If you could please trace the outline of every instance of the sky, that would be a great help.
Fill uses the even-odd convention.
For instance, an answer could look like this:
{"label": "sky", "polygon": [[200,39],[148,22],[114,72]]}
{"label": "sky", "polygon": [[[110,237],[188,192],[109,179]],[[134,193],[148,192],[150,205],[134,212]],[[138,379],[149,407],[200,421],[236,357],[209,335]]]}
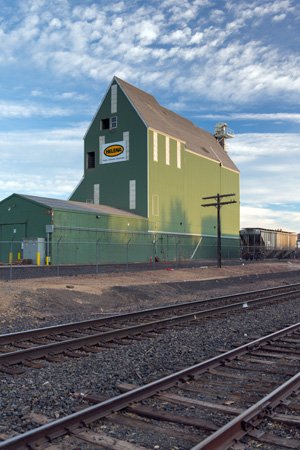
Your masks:
{"label": "sky", "polygon": [[296,0],[230,0],[137,0],[112,2],[97,0],[0,0],[0,201],[13,193],[29,194],[64,199],[68,199],[83,175],[83,137],[114,75],[153,95],[161,105],[191,120],[196,125],[212,133],[217,122],[225,122],[234,132],[234,138],[227,140],[229,155],[240,170],[241,194],[241,227],[259,227],[300,232],[300,3]]}

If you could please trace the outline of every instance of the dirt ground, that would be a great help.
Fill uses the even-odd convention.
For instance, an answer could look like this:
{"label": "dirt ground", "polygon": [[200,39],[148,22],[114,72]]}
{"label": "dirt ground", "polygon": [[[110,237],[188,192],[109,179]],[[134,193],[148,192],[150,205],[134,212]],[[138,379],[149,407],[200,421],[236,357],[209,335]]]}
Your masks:
{"label": "dirt ground", "polygon": [[[65,277],[42,278],[6,281],[0,281],[0,322],[7,325],[9,319],[31,318],[33,325],[37,326],[38,322],[48,319],[59,320],[78,320],[84,315],[97,315],[145,308],[160,304],[204,298],[206,291],[215,287],[222,282],[228,286],[230,280],[241,280],[240,285],[246,280],[254,284],[255,276],[267,275],[273,279],[272,283],[276,285],[277,278],[290,274],[300,278],[300,261],[284,261],[282,262],[268,262],[227,266],[220,268],[203,266],[198,268],[180,269],[171,270],[167,269],[113,274],[114,273]],[[259,287],[251,285],[253,290]],[[214,289],[213,294],[219,293]]]}

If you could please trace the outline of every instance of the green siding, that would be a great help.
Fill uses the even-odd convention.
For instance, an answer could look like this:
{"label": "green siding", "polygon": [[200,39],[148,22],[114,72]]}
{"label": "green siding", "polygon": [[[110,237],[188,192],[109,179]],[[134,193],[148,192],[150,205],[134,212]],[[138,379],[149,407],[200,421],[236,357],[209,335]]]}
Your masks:
{"label": "green siding", "polygon": [[[184,187],[184,171],[183,144],[181,144],[181,169],[177,169],[177,141],[170,139],[170,165],[166,164],[166,137],[158,133],[158,162],[154,161],[153,154],[153,131],[149,130],[149,229],[155,231],[168,231],[172,232],[185,233],[190,231],[185,226],[185,210]],[[157,209],[157,201],[159,206]]]}
{"label": "green siding", "polygon": [[[49,208],[43,206],[39,204],[23,198],[14,193],[13,195],[0,202],[0,241],[11,241],[14,237],[13,250],[13,258],[16,259],[19,252],[22,259],[22,252],[21,241],[25,238],[42,237],[46,237],[45,228],[47,224],[51,224],[51,209],[48,215]],[[0,262],[9,262],[10,244],[0,243]],[[13,233],[15,229],[17,233]]]}
{"label": "green siding", "polygon": [[[69,211],[55,210],[53,214],[55,227],[51,237],[51,252],[52,264],[96,264],[97,249],[98,251],[98,263],[126,263],[127,259],[127,243],[132,240],[137,244],[147,244],[150,242],[147,233],[147,219],[142,219],[122,216],[100,215],[100,219],[97,219],[95,213],[84,213]],[[133,248],[131,245],[129,257],[129,262],[136,262],[137,260],[148,260],[148,256],[145,256],[145,248],[141,246]],[[59,262],[57,258],[58,240],[59,242]],[[139,232],[142,234],[135,234]]]}
{"label": "green siding", "polygon": [[[181,143],[181,168],[177,168],[177,141],[170,138],[170,165],[166,165],[166,155],[165,136],[158,134],[158,161],[154,161],[153,150],[154,132],[149,130],[149,229],[155,231],[167,231],[171,233],[186,233],[217,236],[217,216],[215,207],[201,207],[206,202],[201,199],[218,194],[237,194],[232,199],[237,200],[236,204],[221,207],[221,221],[222,235],[235,237],[239,236],[239,174],[223,167],[218,163],[184,150],[184,144]],[[159,202],[159,208],[156,207]]]}
{"label": "green siding", "polygon": [[[84,141],[84,168],[85,166],[84,178],[80,185],[72,195],[70,200],[85,202],[88,199],[93,199],[94,184],[100,184],[100,204],[112,206],[142,216],[147,217],[147,128],[119,86],[117,87],[117,113],[111,114],[111,90],[110,88],[102,103],[100,108],[93,121]],[[99,164],[99,136],[105,136],[105,143],[111,143],[123,140],[123,132],[129,132],[129,160],[127,161],[104,164]],[[109,118],[113,116],[117,116],[117,128],[112,130],[100,130],[100,125],[101,119]],[[129,209],[129,180],[136,180],[136,209]],[[95,169],[86,169],[86,156],[87,152],[95,152]]]}
{"label": "green siding", "polygon": [[187,151],[185,154],[185,172],[186,182],[185,186],[186,198],[186,206],[188,227],[191,233],[200,233],[206,235],[217,235],[217,210],[213,207],[203,207],[202,204],[213,203],[214,199],[204,201],[202,197],[209,197],[218,194],[236,194],[232,199],[238,202],[232,205],[224,205],[221,209],[221,223],[222,235],[239,237],[239,212],[240,208],[239,199],[239,174],[223,167],[220,164]]}

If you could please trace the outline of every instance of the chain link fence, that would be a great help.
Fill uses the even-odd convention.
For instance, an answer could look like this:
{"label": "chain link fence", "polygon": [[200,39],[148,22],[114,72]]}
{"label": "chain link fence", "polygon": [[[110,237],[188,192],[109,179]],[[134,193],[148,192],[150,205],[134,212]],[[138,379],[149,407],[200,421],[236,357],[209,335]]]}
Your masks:
{"label": "chain link fence", "polygon": [[[0,263],[0,269],[9,268],[9,278],[14,279],[13,271],[30,266],[38,266],[46,274],[61,276],[70,272],[83,273],[93,273],[115,270],[119,271],[144,270],[153,270],[163,267],[173,269],[181,267],[187,267],[215,265],[217,260],[217,244],[207,245],[203,244],[200,239],[192,244],[188,244],[185,240],[178,239],[170,244],[156,239],[151,243],[138,243],[128,239],[126,243],[110,242],[104,242],[100,239],[93,242],[65,241],[61,238],[45,243],[44,250],[39,253],[39,246],[35,249],[31,259],[24,259],[22,241],[0,241],[2,249],[2,254],[8,255],[7,263]],[[226,244],[222,244],[222,258],[223,264],[240,260],[239,248],[234,240],[228,240]]]}

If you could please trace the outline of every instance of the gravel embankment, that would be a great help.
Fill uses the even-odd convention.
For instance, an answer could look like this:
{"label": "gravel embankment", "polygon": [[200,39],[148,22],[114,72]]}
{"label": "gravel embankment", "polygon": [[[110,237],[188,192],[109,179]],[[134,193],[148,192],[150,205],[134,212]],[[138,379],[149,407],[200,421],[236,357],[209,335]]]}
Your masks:
{"label": "gravel embankment", "polygon": [[[44,414],[54,419],[72,413],[74,409],[85,402],[75,397],[75,392],[92,393],[99,393],[113,395],[119,393],[115,387],[119,382],[128,382],[138,384],[164,376],[196,362],[217,354],[219,349],[229,349],[233,343],[242,344],[254,338],[300,321],[300,299],[287,301],[255,310],[244,309],[230,317],[208,320],[196,327],[172,330],[169,335],[162,334],[156,339],[150,338],[140,342],[133,341],[131,345],[121,345],[117,348],[90,355],[84,358],[72,359],[62,363],[45,363],[45,367],[39,370],[28,368],[24,374],[16,376],[0,374],[1,409],[0,414],[0,433],[18,433],[36,427],[26,417],[28,412],[32,411]],[[231,287],[229,281],[223,282],[228,285],[222,289],[222,294],[240,291],[257,289],[270,286],[270,279],[266,277],[258,282],[256,278],[247,277],[247,283],[242,283],[242,290],[235,279],[235,288]],[[287,280],[284,275],[277,274],[272,284],[299,282],[299,275],[296,273]],[[211,281],[211,289],[206,285],[208,296],[216,295],[216,284]],[[69,312],[63,319],[76,320]],[[97,448],[82,443],[81,449]],[[175,446],[165,447],[163,442],[158,448],[180,448]],[[28,319],[24,319],[23,328],[27,327]],[[17,329],[22,328],[20,321]]]}

